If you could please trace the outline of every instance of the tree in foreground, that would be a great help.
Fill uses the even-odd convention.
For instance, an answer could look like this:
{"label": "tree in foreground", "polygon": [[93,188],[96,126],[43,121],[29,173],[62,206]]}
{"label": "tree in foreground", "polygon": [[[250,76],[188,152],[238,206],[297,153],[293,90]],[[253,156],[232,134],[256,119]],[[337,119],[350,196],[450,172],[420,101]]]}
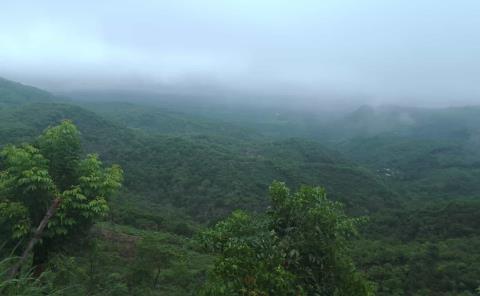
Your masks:
{"label": "tree in foreground", "polygon": [[218,254],[218,258],[202,292],[206,295],[373,295],[374,287],[356,270],[348,252],[349,239],[356,235],[356,225],[360,220],[347,217],[343,212],[341,204],[328,200],[323,188],[302,187],[297,193],[292,194],[283,183],[275,182],[270,187],[271,208],[264,216],[254,217],[240,211],[235,212],[228,218],[202,234],[201,240],[210,251]]}
{"label": "tree in foreground", "polygon": [[[13,146],[7,146],[1,151],[0,192],[0,229],[2,238],[7,241],[7,245],[18,251],[25,248],[22,258],[28,255],[30,247],[33,253],[33,264],[36,268],[36,274],[41,273],[51,251],[59,248],[74,236],[81,237],[92,226],[96,219],[103,217],[108,211],[107,201],[120,186],[122,178],[122,170],[116,165],[105,169],[96,155],[91,154],[82,159],[82,155],[79,131],[70,121],[64,121],[60,125],[49,128],[31,145]],[[26,245],[20,242],[31,241]]]}

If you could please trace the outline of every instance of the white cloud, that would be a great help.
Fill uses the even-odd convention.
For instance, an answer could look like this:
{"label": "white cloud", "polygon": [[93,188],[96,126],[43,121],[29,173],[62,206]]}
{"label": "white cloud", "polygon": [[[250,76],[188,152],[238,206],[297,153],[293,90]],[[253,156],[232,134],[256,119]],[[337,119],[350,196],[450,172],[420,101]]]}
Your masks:
{"label": "white cloud", "polygon": [[6,3],[0,12],[0,75],[51,88],[140,86],[199,80],[234,88],[279,92],[290,90],[308,94],[336,92],[367,95],[381,101],[404,101],[406,97],[416,101],[452,103],[476,102],[480,95],[480,86],[476,80],[480,73],[480,41],[478,37],[480,4],[475,1],[416,1],[384,0],[356,1],[351,0],[255,1],[251,0],[235,1],[153,1],[149,0],[99,1],[33,1],[19,0]]}

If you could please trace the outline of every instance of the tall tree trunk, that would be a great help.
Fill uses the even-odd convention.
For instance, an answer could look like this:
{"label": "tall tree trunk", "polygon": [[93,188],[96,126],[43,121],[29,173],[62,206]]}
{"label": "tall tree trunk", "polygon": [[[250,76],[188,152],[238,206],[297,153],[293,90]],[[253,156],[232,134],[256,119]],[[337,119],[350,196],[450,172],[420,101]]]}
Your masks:
{"label": "tall tree trunk", "polygon": [[[19,260],[10,270],[9,274],[10,278],[14,278],[17,274],[24,263],[28,256],[41,238],[44,230],[52,216],[54,215],[58,208],[61,202],[61,198],[56,198],[51,205],[47,211],[47,212],[34,233],[33,237],[29,242],[27,246]],[[45,264],[45,255],[43,259],[41,254],[37,254],[37,259],[34,255],[34,264],[35,260],[42,261],[41,264]],[[43,270],[38,270],[40,274],[35,274],[38,276],[40,275]],[[46,254],[46,250],[42,251]],[[43,265],[39,268],[43,268]],[[35,273],[37,273],[36,269]]]}

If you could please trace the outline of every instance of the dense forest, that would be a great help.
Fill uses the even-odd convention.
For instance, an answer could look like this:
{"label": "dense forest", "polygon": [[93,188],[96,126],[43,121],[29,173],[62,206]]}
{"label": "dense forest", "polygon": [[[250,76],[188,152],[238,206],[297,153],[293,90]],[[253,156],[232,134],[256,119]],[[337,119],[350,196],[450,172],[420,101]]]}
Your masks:
{"label": "dense forest", "polygon": [[[222,106],[213,102],[208,106],[186,100],[145,97],[141,94],[77,93],[57,95],[0,78],[0,295],[452,295],[477,295],[480,291],[480,107],[431,109],[388,106],[378,107],[362,106],[351,113],[335,115],[270,107],[259,108]],[[25,252],[36,237],[38,226],[56,200],[61,201],[30,252]]]}

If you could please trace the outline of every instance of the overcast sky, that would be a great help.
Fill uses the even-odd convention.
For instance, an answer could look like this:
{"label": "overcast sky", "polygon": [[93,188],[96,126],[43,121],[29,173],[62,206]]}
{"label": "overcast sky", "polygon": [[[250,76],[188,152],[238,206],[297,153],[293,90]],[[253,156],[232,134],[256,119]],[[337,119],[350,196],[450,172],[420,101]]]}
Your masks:
{"label": "overcast sky", "polygon": [[2,0],[0,7],[0,76],[54,90],[100,88],[141,88],[150,89],[168,86],[211,87],[252,92],[278,94],[284,93],[322,97],[332,94],[366,98],[376,103],[461,104],[480,103],[480,1],[450,0],[294,0],[225,0],[197,1],[167,0],[84,0],[80,1],[22,0]]}

